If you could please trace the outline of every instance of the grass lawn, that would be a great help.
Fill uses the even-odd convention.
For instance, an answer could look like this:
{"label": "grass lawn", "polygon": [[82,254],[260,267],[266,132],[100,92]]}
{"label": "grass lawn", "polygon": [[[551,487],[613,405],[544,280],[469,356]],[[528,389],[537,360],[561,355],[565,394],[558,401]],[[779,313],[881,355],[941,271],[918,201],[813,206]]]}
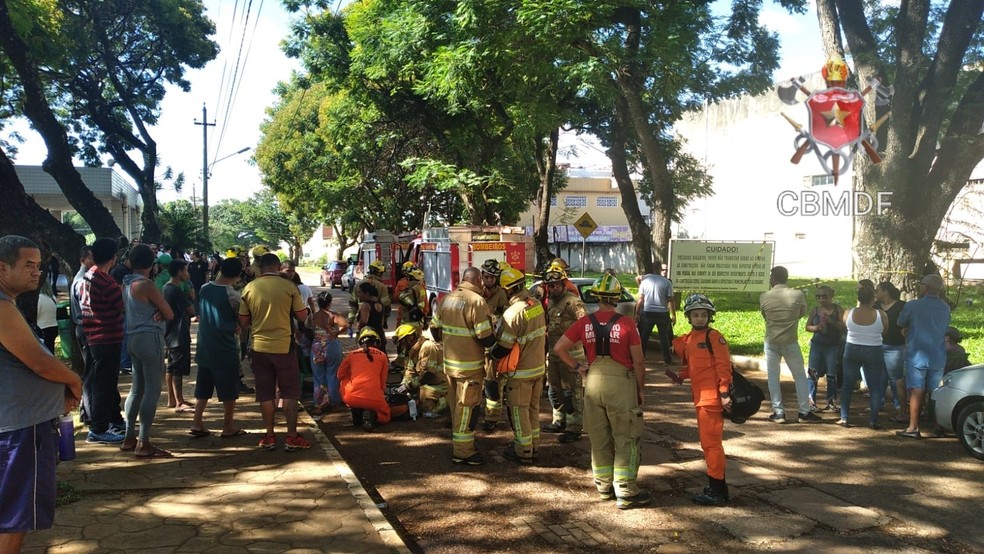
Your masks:
{"label": "grass lawn", "polygon": [[[710,297],[718,311],[713,326],[722,332],[729,342],[732,354],[752,356],[761,356],[763,351],[764,321],[759,311],[759,293],[711,293]],[[984,363],[984,285],[975,284],[949,288],[946,293],[950,301],[957,306],[952,313],[952,323],[963,335],[962,345],[967,351],[971,363]],[[802,287],[806,294],[809,309],[815,306],[814,287],[823,284],[831,285],[835,291],[835,302],[846,308],[856,305],[856,282],[852,280],[815,281],[808,279],[790,278],[790,287]],[[804,331],[805,318],[800,326],[799,341],[805,357],[808,353],[811,334]],[[638,291],[633,275],[622,275],[619,280],[634,294]],[[678,315],[678,323],[675,330],[677,334],[688,332],[689,327],[681,311]],[[692,291],[677,291],[684,298]]]}

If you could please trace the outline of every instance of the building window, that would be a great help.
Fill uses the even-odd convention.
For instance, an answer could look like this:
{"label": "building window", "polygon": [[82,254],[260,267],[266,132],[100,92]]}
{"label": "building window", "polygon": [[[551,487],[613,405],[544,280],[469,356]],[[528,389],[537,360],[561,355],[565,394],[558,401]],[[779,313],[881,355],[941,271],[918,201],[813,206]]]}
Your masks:
{"label": "building window", "polygon": [[599,196],[596,200],[596,207],[618,207],[618,197],[614,196]]}
{"label": "building window", "polygon": [[796,240],[805,240],[806,238],[806,234],[804,233],[795,233],[795,235],[794,235]]}
{"label": "building window", "polygon": [[572,208],[582,208],[587,206],[587,200],[586,196],[567,196],[565,199],[565,207]]}
{"label": "building window", "polygon": [[556,196],[552,196],[550,199],[550,206],[553,207],[557,206],[557,198]]}
{"label": "building window", "polygon": [[763,236],[764,240],[773,240],[774,238],[774,233],[772,232],[765,232]]}
{"label": "building window", "polygon": [[834,183],[834,177],[831,175],[814,175],[810,177],[810,182],[811,186],[832,186]]}

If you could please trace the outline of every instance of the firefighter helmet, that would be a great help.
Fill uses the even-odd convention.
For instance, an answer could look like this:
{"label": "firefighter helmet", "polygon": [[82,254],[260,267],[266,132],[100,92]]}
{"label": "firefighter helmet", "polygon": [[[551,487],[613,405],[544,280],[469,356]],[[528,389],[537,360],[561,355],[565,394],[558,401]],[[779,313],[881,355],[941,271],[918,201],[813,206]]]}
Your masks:
{"label": "firefighter helmet", "polygon": [[496,277],[497,278],[500,276],[502,269],[498,260],[494,259],[488,259],[482,263],[481,268],[482,273],[488,274]]}
{"label": "firefighter helmet", "polygon": [[709,311],[711,315],[716,314],[716,310],[710,299],[703,294],[699,293],[693,293],[688,295],[684,302],[684,306],[683,310],[686,315],[691,311],[697,309],[705,309]]}
{"label": "firefighter helmet", "polygon": [[515,286],[525,283],[526,276],[523,272],[504,263],[499,265],[501,272],[499,276],[499,282],[501,287],[507,290]]}
{"label": "firefighter helmet", "polygon": [[402,264],[401,268],[404,273],[405,274],[412,270],[417,268],[416,264],[410,260],[406,261]]}
{"label": "firefighter helmet", "polygon": [[418,268],[414,267],[406,272],[407,277],[412,280],[417,281],[424,281],[424,275],[423,271]]}
{"label": "firefighter helmet", "polygon": [[228,248],[225,254],[225,258],[239,258],[242,254],[242,248],[234,245]]}
{"label": "firefighter helmet", "polygon": [[251,255],[253,258],[257,258],[261,257],[266,254],[270,253],[270,249],[264,245],[258,245],[253,247],[251,251]]}
{"label": "firefighter helmet", "polygon": [[380,336],[375,330],[370,327],[364,327],[360,332],[357,340],[359,345],[365,345],[370,342],[380,343]]}
{"label": "firefighter helmet", "polygon": [[589,291],[601,300],[612,301],[616,300],[622,294],[622,285],[616,277],[606,273],[594,281]]}
{"label": "firefighter helmet", "polygon": [[370,262],[368,267],[369,273],[375,275],[380,275],[384,272],[386,268],[384,263],[377,259]]}
{"label": "firefighter helmet", "polygon": [[548,268],[544,275],[543,281],[546,283],[561,282],[568,278],[567,272],[558,264],[552,264]]}
{"label": "firefighter helmet", "polygon": [[399,341],[405,338],[420,333],[420,327],[412,324],[404,323],[397,328],[395,332],[395,336],[398,342]]}

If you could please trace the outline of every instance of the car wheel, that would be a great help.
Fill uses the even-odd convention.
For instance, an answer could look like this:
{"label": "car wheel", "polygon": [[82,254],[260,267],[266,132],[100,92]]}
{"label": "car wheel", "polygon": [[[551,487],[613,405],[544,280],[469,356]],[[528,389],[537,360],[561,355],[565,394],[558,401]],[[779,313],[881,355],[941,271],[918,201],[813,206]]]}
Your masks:
{"label": "car wheel", "polygon": [[966,450],[974,457],[980,460],[984,460],[984,402],[975,402],[965,407],[958,415],[956,429],[958,438]]}

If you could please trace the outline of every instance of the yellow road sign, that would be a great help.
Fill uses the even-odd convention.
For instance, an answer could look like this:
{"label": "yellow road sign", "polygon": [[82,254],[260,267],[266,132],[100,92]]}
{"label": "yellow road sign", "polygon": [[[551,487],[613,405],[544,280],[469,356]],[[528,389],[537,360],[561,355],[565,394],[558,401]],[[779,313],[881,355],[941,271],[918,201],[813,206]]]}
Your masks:
{"label": "yellow road sign", "polygon": [[582,236],[585,239],[596,230],[598,226],[591,216],[586,211],[575,221],[574,226]]}

